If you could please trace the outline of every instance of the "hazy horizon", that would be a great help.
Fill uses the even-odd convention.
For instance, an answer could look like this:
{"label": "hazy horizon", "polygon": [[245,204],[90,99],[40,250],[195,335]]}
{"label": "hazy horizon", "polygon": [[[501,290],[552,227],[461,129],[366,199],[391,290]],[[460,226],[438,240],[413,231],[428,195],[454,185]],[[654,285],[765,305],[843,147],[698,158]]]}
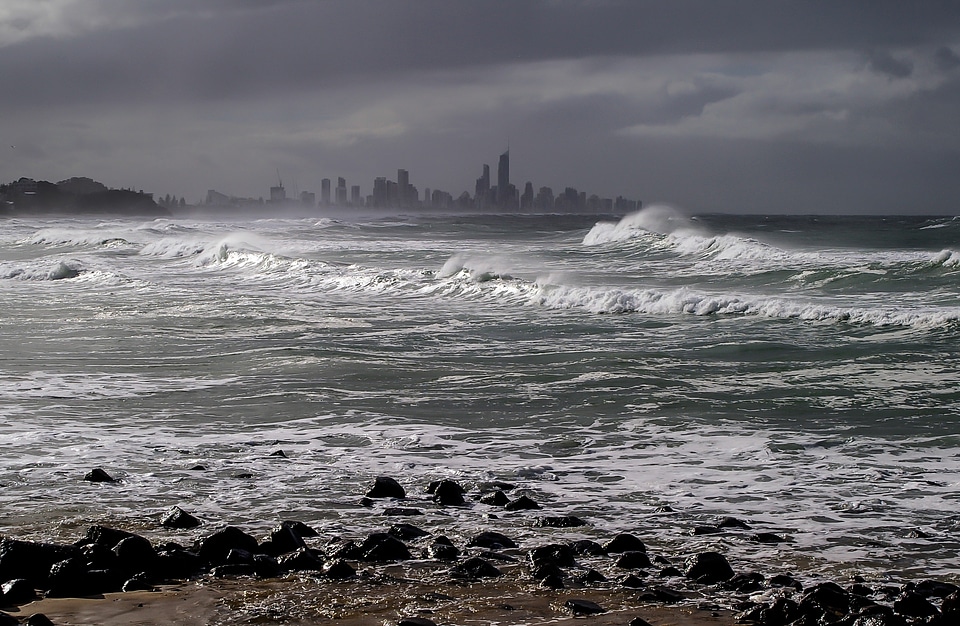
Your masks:
{"label": "hazy horizon", "polygon": [[116,0],[13,0],[0,9],[0,97],[5,158],[0,159],[0,181],[27,177],[55,181],[76,176],[197,202],[211,189],[241,197],[267,197],[279,170],[289,190],[320,192],[320,179],[343,177],[369,195],[374,178],[406,169],[414,186],[470,194],[485,162],[495,169],[497,157],[509,144],[514,186],[574,187],[589,194],[671,204],[689,213],[894,214],[955,214],[960,212],[960,130],[954,116],[960,102],[960,5],[862,1],[835,3],[686,0],[663,2],[604,0],[518,0],[511,2],[376,0],[309,2],[294,0],[129,3]]}

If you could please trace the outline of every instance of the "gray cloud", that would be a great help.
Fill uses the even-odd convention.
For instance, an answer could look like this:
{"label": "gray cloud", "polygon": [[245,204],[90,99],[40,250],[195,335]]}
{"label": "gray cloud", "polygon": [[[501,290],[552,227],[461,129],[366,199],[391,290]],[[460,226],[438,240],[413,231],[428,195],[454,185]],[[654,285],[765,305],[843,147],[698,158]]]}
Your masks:
{"label": "gray cloud", "polygon": [[[952,115],[959,104],[960,3],[786,1],[646,0],[324,0],[213,0],[201,3],[184,0],[14,0],[0,16],[0,133],[29,147],[0,162],[0,178],[92,175],[108,182],[198,198],[211,186],[242,195],[262,195],[279,166],[304,189],[318,187],[320,177],[344,175],[368,188],[373,177],[407,167],[418,184],[458,192],[471,187],[482,162],[493,162],[509,137],[517,180],[689,204],[691,209],[782,210],[816,206],[831,211],[900,210],[902,196],[931,197],[924,210],[954,211],[955,185],[940,164],[956,162],[960,141]],[[866,187],[864,175],[884,174]]]}

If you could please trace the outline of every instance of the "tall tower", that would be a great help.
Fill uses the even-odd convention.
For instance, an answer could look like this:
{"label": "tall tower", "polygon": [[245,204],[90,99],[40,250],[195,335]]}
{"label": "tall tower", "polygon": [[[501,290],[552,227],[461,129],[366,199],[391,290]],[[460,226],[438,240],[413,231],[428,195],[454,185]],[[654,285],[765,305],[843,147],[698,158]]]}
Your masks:
{"label": "tall tower", "polygon": [[497,204],[503,204],[507,197],[508,191],[510,183],[509,147],[507,151],[500,155],[498,167],[498,174],[497,185],[498,195]]}

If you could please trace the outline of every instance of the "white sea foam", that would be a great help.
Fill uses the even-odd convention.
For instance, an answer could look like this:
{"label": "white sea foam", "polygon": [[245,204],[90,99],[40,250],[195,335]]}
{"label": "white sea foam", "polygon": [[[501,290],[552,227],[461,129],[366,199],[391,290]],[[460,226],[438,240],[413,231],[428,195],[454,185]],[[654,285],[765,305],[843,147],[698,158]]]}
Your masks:
{"label": "white sea foam", "polygon": [[73,279],[81,275],[85,268],[78,260],[61,260],[52,262],[47,258],[34,261],[20,262],[0,262],[0,279],[12,279],[30,281],[49,281]]}
{"label": "white sea foam", "polygon": [[951,250],[943,250],[934,256],[930,261],[931,265],[947,268],[955,268],[960,267],[960,252]]}
{"label": "white sea foam", "polygon": [[693,229],[692,222],[679,211],[667,205],[652,205],[623,217],[618,223],[599,222],[584,236],[583,245],[592,246],[625,241],[651,233],[663,235],[669,234],[680,228]]}

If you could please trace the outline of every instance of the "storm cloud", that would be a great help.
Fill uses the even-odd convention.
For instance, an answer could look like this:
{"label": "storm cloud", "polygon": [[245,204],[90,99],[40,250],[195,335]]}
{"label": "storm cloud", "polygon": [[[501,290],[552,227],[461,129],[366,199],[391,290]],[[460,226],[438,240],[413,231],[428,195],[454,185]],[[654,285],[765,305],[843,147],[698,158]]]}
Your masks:
{"label": "storm cloud", "polygon": [[591,193],[669,202],[691,211],[957,213],[960,205],[960,125],[955,120],[960,98],[960,5],[952,2],[621,0],[328,0],[322,1],[10,0],[0,10],[0,129],[9,148],[0,165],[0,181],[25,176],[54,180],[85,174],[108,183],[200,199],[210,187],[234,195],[264,196],[278,169],[301,189],[319,191],[320,179],[342,176],[368,193],[373,179],[406,168],[417,186],[446,189],[456,195],[472,188],[483,162],[492,163],[510,141],[514,184],[574,186]]}

